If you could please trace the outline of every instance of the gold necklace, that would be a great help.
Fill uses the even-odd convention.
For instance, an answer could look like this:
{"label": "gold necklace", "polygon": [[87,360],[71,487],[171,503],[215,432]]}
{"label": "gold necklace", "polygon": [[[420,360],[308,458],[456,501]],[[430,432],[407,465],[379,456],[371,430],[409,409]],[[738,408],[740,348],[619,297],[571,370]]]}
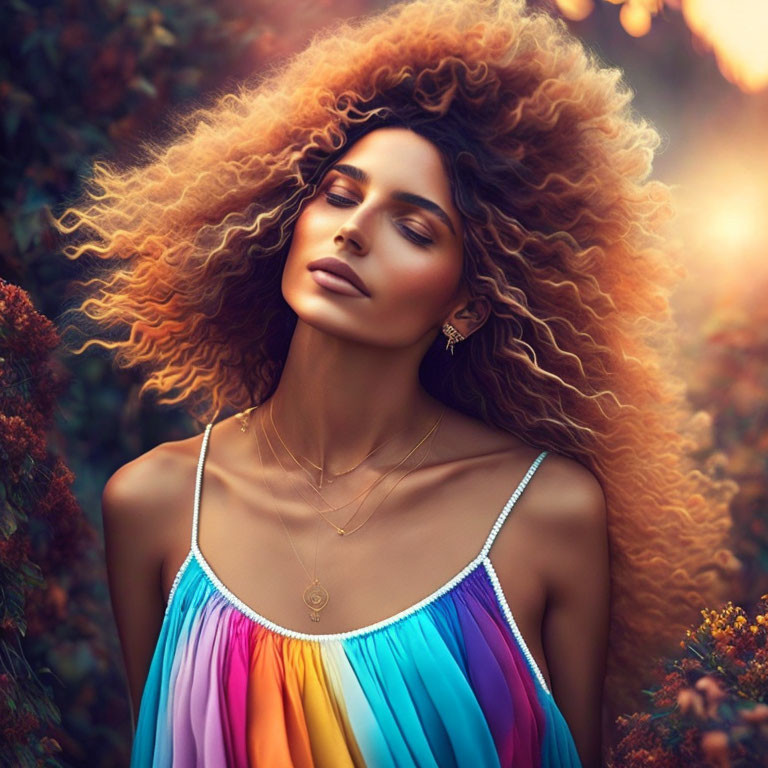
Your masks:
{"label": "gold necklace", "polygon": [[[351,500],[340,506],[335,508],[329,507],[326,512],[333,511],[337,511],[347,506],[364,494],[364,498],[360,505],[362,505],[370,492],[392,472],[398,467],[397,466],[389,470],[374,481],[369,488],[365,489]],[[298,493],[306,503],[314,507],[317,516],[321,518],[334,528],[337,534],[344,535],[347,533],[345,529],[339,527],[325,516],[318,508],[307,499],[299,490]],[[280,459],[275,452],[267,434],[264,430],[264,426],[261,422],[262,431],[276,461],[285,472],[285,468]],[[295,488],[295,484],[291,477],[291,482]],[[318,490],[313,488],[316,492]]]}
{"label": "gold necklace", "polygon": [[[310,575],[297,551],[276,501],[271,485],[267,479],[267,474],[265,469],[258,438],[256,439],[263,479],[269,490],[274,506],[290,544],[298,561],[309,579],[310,583],[303,592],[303,601],[310,609],[310,617],[312,621],[318,622],[320,618],[319,611],[326,606],[329,598],[327,590],[321,585],[316,577],[316,566],[319,537],[316,531],[315,558],[313,569],[315,575]],[[318,521],[316,520],[315,524],[317,529]]]}
{"label": "gold necklace", "polygon": [[[303,593],[303,601],[310,610],[310,619],[314,622],[320,622],[320,612],[327,604],[329,600],[329,594],[326,588],[317,580],[316,569],[319,537],[316,533],[315,556],[313,568],[313,575],[310,575],[300,557],[292,539],[289,530],[281,513],[271,486],[268,481],[259,443],[256,438],[263,478],[270,492],[274,506],[295,555],[310,581]],[[356,530],[362,527],[372,516],[398,484],[408,475],[420,467],[431,451],[432,443],[430,442],[428,450],[415,466],[402,475],[377,505],[369,516]],[[434,434],[435,426],[430,430],[430,434]],[[439,424],[443,414],[442,413],[437,423]],[[425,441],[421,439],[419,446]],[[408,453],[409,457],[413,451]]]}
{"label": "gold necklace", "polygon": [[[316,513],[340,535],[350,535],[361,528],[369,518],[362,524],[350,530],[346,527],[355,518],[370,492],[390,474],[402,465],[418,448],[432,434],[436,431],[442,419],[445,408],[436,422],[410,452],[396,465],[374,481],[372,485],[346,503],[337,507],[329,506],[324,512],[337,511],[350,504],[365,492],[365,497],[361,502],[357,509],[341,528],[330,520],[312,503]],[[265,437],[278,463],[284,469],[281,461],[274,451],[268,437],[264,431]],[[311,503],[300,491],[298,492],[307,503]],[[317,489],[313,488],[327,505],[327,503]]]}
{"label": "gold necklace", "polygon": [[[328,473],[333,475],[333,479],[327,481],[330,484],[339,477],[349,473],[360,467],[371,455],[390,442],[398,435],[405,431],[405,427],[386,440],[386,441],[375,448],[353,467],[340,473]],[[312,481],[311,475],[307,471],[298,461],[290,450],[278,431],[273,419],[273,399],[270,399],[269,408],[269,414],[270,422],[278,438],[286,450],[300,469],[306,473]],[[302,456],[303,459],[321,472],[319,485],[314,488],[318,490],[323,487],[323,480],[326,469],[318,465],[311,461],[308,457]]]}
{"label": "gold necklace", "polygon": [[[427,456],[430,454],[433,440],[429,442],[429,447],[423,458],[416,464],[416,466],[404,473],[401,477],[393,486],[376,506],[369,516],[358,526],[350,531],[345,531],[344,535],[348,535],[355,532],[365,525],[379,507],[402,479],[420,466],[425,461]],[[440,422],[442,419],[442,413],[436,423],[430,431],[429,435],[434,435]],[[421,440],[419,444],[420,445],[425,440]]]}
{"label": "gold necklace", "polygon": [[[329,486],[334,480],[355,470],[367,459],[388,443],[392,442],[400,433],[405,431],[406,427],[403,427],[400,431],[388,438],[382,443],[374,448],[371,452],[367,454],[353,467],[346,469],[342,472],[328,472],[334,477],[327,482]],[[272,415],[272,407],[274,400],[269,400],[269,419],[276,434],[286,451],[291,453],[284,441],[275,425],[275,421]],[[326,472],[325,468],[316,463],[306,456],[301,456],[304,460],[309,462],[314,468],[320,470],[320,484],[316,487],[323,488],[323,478]],[[302,471],[309,475],[306,469],[296,462]],[[292,459],[294,454],[291,454]]]}
{"label": "gold necklace", "polygon": [[[369,488],[363,490],[350,500],[337,507],[330,505],[317,488],[310,483],[313,489],[328,507],[325,512],[338,511],[358,499],[361,495],[365,494],[365,498],[361,502],[357,509],[341,528],[330,520],[313,503],[316,512],[340,535],[350,535],[363,526],[361,525],[351,530],[346,528],[357,515],[369,493],[390,474],[400,467],[438,428],[447,407],[445,404],[440,415],[432,426],[416,445],[412,448],[400,462],[375,480]],[[260,420],[262,430],[275,458],[283,470],[282,463],[274,450],[264,429],[263,420]],[[289,454],[294,457],[287,446],[283,443]],[[306,502],[310,503],[303,494],[299,493]]]}

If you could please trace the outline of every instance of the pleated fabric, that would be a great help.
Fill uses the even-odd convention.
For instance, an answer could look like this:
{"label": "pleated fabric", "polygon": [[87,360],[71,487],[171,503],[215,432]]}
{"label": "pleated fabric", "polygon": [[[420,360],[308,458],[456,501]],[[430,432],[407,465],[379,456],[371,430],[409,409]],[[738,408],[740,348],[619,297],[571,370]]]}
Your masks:
{"label": "pleated fabric", "polygon": [[417,604],[387,620],[351,632],[311,635],[282,628],[246,606],[220,582],[197,545],[200,481],[209,425],[201,458],[195,502],[192,546],[174,581],[141,700],[131,756],[131,768],[582,768],[572,735],[516,625],[487,552],[506,515],[546,453],[541,454],[507,504],[479,556],[448,583]]}
{"label": "pleated fabric", "polygon": [[496,594],[487,559],[481,560],[452,588],[398,620],[338,639],[329,634],[312,640],[283,635],[243,614],[212,582],[195,553],[190,553],[171,596],[142,696],[131,759],[131,767],[343,768],[347,767],[520,768],[580,768],[580,761],[567,725],[538,671],[519,643]]}

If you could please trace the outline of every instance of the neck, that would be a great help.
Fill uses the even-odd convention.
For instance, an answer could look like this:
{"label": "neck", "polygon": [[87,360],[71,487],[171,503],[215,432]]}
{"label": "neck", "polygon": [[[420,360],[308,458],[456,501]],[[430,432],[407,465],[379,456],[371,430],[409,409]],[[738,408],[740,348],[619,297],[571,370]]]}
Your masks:
{"label": "neck", "polygon": [[418,378],[418,368],[432,338],[424,338],[411,347],[390,348],[364,345],[324,333],[298,320],[288,355],[277,389],[264,407],[261,416],[269,426],[270,404],[275,427],[292,452],[307,458],[331,473],[344,471],[386,441],[392,439],[379,459],[385,462],[402,448],[421,437],[439,417],[444,405],[424,390]]}

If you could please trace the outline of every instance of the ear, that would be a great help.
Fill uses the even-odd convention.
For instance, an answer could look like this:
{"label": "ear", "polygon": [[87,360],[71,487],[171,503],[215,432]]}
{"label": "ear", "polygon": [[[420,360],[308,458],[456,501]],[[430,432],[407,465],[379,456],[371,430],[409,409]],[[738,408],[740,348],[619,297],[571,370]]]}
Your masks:
{"label": "ear", "polygon": [[466,338],[479,329],[487,320],[490,315],[490,304],[486,298],[481,296],[469,297],[465,288],[463,288],[459,298],[450,313],[442,322],[449,322]]}

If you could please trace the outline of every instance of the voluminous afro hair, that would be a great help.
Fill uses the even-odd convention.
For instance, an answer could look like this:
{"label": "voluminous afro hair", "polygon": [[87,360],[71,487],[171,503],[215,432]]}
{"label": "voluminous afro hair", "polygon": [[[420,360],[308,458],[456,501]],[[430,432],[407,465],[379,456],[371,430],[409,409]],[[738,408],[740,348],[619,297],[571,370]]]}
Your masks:
{"label": "voluminous afro hair", "polygon": [[147,373],[141,393],[156,392],[161,403],[181,403],[205,423],[224,407],[240,410],[269,396],[278,381],[296,319],[280,292],[280,279],[295,219],[315,192],[326,168],[361,134],[385,124],[407,125],[435,142],[445,160],[455,204],[465,221],[464,282],[492,306],[491,318],[450,356],[428,352],[419,371],[426,388],[452,407],[585,464],[598,476],[607,497],[611,551],[612,609],[606,699],[610,716],[640,705],[655,655],[673,650],[701,608],[723,600],[725,576],[736,560],[723,545],[729,526],[728,504],[735,487],[698,469],[692,457],[694,420],[681,381],[672,370],[675,330],[667,297],[681,274],[662,229],[673,214],[671,189],[648,178],[660,135],[630,108],[632,94],[618,70],[605,67],[555,17],[527,10],[522,0],[426,0],[393,5],[375,15],[333,25],[314,37],[309,47],[266,75],[179,118],[175,139],[162,146],[146,142],[143,163],[123,169],[104,161],[94,162],[90,189],[56,221],[72,239],[64,252],[73,259],[89,253],[99,266],[75,311],[90,338],[76,353],[95,345],[112,351],[120,367],[139,366]]}

